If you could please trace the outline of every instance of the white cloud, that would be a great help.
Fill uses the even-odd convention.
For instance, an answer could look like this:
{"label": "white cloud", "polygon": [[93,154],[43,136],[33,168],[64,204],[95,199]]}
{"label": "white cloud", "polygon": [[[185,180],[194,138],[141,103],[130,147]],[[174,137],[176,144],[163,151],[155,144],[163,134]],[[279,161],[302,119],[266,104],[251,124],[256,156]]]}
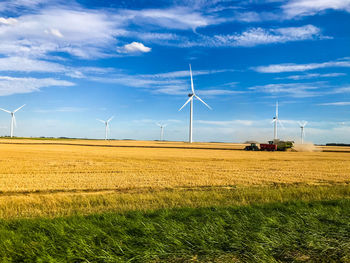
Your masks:
{"label": "white cloud", "polygon": [[203,39],[198,41],[190,41],[183,44],[185,47],[196,46],[223,47],[233,47],[238,46],[249,47],[266,44],[281,43],[295,41],[310,40],[322,37],[320,33],[320,29],[312,25],[306,25],[299,27],[292,27],[269,29],[259,28],[252,28],[240,34],[226,35],[215,35],[212,37],[203,36],[202,35]]}
{"label": "white cloud", "polygon": [[0,24],[8,25],[12,25],[16,23],[17,23],[17,19],[11,18],[7,18],[7,19],[3,17],[0,17]]}
{"label": "white cloud", "polygon": [[34,110],[34,112],[41,113],[58,112],[83,112],[87,110],[86,108],[77,107],[73,107],[67,106],[65,107],[61,107],[53,109],[38,109]]}
{"label": "white cloud", "polygon": [[296,16],[302,16],[313,15],[320,12],[328,9],[339,10],[350,12],[350,0],[295,0],[289,0],[286,4],[282,5],[282,9],[288,18],[292,18]]}
{"label": "white cloud", "polygon": [[147,53],[151,51],[151,48],[145,46],[141,43],[137,42],[132,42],[132,43],[124,45],[122,49],[118,49],[119,52],[122,53]]}
{"label": "white cloud", "polygon": [[316,82],[312,83],[291,83],[269,84],[265,85],[250,87],[249,89],[257,92],[261,92],[270,94],[275,95],[289,96],[291,97],[300,98],[318,96],[322,94],[318,90],[319,88],[324,86],[324,83],[320,82]]}
{"label": "white cloud", "polygon": [[[142,88],[154,93],[159,93],[175,95],[186,94],[190,91],[190,77],[189,70],[185,70],[183,71],[176,71],[163,73],[151,74],[145,74],[131,75],[123,73],[124,74],[115,74],[108,77],[109,78],[93,77],[89,78],[90,80],[98,82],[109,83],[114,83],[129,87]],[[233,94],[239,92],[226,89],[213,89],[209,90],[198,90],[198,94],[209,95],[216,95]],[[234,70],[228,69],[221,70],[199,70],[193,71],[194,77],[201,75],[205,75],[216,74],[233,71]]]}
{"label": "white cloud", "polygon": [[[220,121],[214,121],[202,120],[198,120],[195,122],[202,124],[212,125],[217,126],[230,126],[239,125],[248,126],[257,125],[259,122],[261,125],[261,121],[245,120],[238,120]],[[268,122],[264,120],[264,122],[265,122],[267,123]]]}
{"label": "white cloud", "polygon": [[61,32],[57,29],[49,29],[51,30],[46,30],[45,32],[54,36],[61,38],[63,38],[63,36]]}
{"label": "white cloud", "polygon": [[266,66],[262,66],[254,67],[253,69],[258,72],[265,73],[273,73],[288,72],[305,71],[322,68],[337,67],[350,67],[350,58],[346,58],[341,60],[336,61],[332,61],[320,63],[300,64],[289,63],[279,64],[275,64]]}
{"label": "white cloud", "polygon": [[[185,70],[181,71],[175,71],[171,72],[161,73],[150,75],[140,75],[143,76],[148,77],[152,76],[154,78],[177,78],[190,77],[190,73],[189,70]],[[194,76],[205,75],[216,74],[218,73],[231,72],[235,70],[228,69],[224,69],[222,70],[196,70],[192,71]]]}
{"label": "white cloud", "polygon": [[72,86],[76,84],[68,81],[63,80],[59,80],[51,78],[18,78],[6,76],[0,76],[0,96],[5,96],[14,94],[25,93],[29,93],[38,91],[42,88],[47,87],[58,86],[56,87],[63,86]]}
{"label": "white cloud", "polygon": [[223,95],[227,95],[234,94],[243,93],[243,91],[227,90],[219,89],[210,89],[208,90],[201,90],[197,92],[195,92],[199,94],[200,95],[210,96]]}
{"label": "white cloud", "polygon": [[24,57],[19,57],[13,56],[15,57],[6,57],[0,58],[0,71],[4,71],[27,72],[63,72],[68,70],[63,66],[59,64],[42,60],[32,59]]}
{"label": "white cloud", "polygon": [[350,102],[334,102],[330,103],[323,103],[317,105],[332,106],[345,106],[350,105]]}
{"label": "white cloud", "polygon": [[51,4],[59,1],[51,0],[3,0],[0,4],[0,11],[16,11],[18,10],[23,11],[23,9],[34,9],[41,4]]}
{"label": "white cloud", "polygon": [[278,79],[285,79],[300,80],[305,79],[320,78],[337,77],[341,76],[345,76],[347,74],[343,73],[328,73],[324,74],[316,73],[308,73],[310,74],[297,75],[293,75],[285,77],[275,78]]}
{"label": "white cloud", "polygon": [[148,24],[152,25],[156,25],[164,28],[173,29],[182,29],[180,30],[192,29],[194,30],[199,27],[204,27],[209,25],[218,24],[225,21],[225,19],[216,17],[212,15],[205,15],[198,11],[193,10],[192,8],[182,7],[172,7],[174,8],[162,9],[154,9],[132,10],[126,10],[122,13],[135,23],[143,26]]}
{"label": "white cloud", "polygon": [[349,93],[350,91],[350,86],[346,86],[344,87],[340,87],[333,90],[333,93],[338,94],[345,93]]}
{"label": "white cloud", "polygon": [[4,26],[0,27],[0,37],[2,40],[0,43],[0,54],[7,56],[19,56],[44,57],[53,52],[65,52],[77,57],[88,58],[94,58],[98,57],[109,56],[107,51],[112,50],[114,45],[117,43],[116,37],[124,34],[124,30],[119,27],[121,23],[116,16],[110,16],[106,13],[102,12],[86,11],[79,11],[60,9],[43,9],[39,13],[23,15],[16,18],[17,22],[9,26]]}
{"label": "white cloud", "polygon": [[0,58],[0,71],[7,72],[28,72],[49,73],[60,73],[64,75],[68,76],[72,78],[88,78],[88,76],[92,74],[96,76],[103,75],[109,73],[114,72],[114,69],[109,68],[87,67],[75,67],[65,66],[61,64],[39,59],[30,59],[32,58],[13,56],[15,57],[6,57]]}
{"label": "white cloud", "polygon": [[236,20],[242,22],[250,23],[255,22],[259,22],[273,20],[277,20],[281,19],[281,15],[279,13],[275,12],[264,12],[246,11],[240,12],[234,12],[234,20]]}

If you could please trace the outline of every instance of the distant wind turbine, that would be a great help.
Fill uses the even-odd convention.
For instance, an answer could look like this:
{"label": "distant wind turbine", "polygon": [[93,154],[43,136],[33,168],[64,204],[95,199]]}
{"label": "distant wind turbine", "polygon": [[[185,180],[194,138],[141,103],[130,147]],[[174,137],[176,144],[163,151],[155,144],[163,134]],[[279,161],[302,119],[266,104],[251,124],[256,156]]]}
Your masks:
{"label": "distant wind turbine", "polygon": [[308,122],[306,121],[302,123],[300,122],[298,122],[300,126],[301,130],[301,144],[302,144],[304,143],[305,131],[304,129]]}
{"label": "distant wind turbine", "polygon": [[15,115],[15,113],[25,106],[27,104],[25,104],[13,111],[12,112],[1,108],[0,109],[1,110],[3,111],[11,114],[11,124],[10,135],[11,139],[13,137],[14,127],[15,126],[17,127]]}
{"label": "distant wind turbine", "polygon": [[168,124],[157,123],[157,126],[159,126],[161,130],[160,133],[160,141],[163,141],[164,129],[167,125]]}
{"label": "distant wind turbine", "polygon": [[105,124],[105,140],[109,139],[108,138],[109,122],[115,117],[113,116],[111,117],[106,121],[100,119],[96,119],[99,121]]}
{"label": "distant wind turbine", "polygon": [[202,103],[210,109],[212,109],[209,105],[205,103],[202,99],[195,94],[195,92],[193,83],[193,79],[192,74],[191,65],[189,65],[190,69],[191,85],[191,87],[192,93],[188,94],[189,99],[185,102],[185,104],[178,110],[181,111],[190,101],[190,115],[189,134],[189,143],[192,143],[192,138],[193,118],[193,99],[195,98],[202,102]]}
{"label": "distant wind turbine", "polygon": [[275,140],[279,139],[277,138],[278,134],[277,135],[278,130],[277,132],[278,128],[278,122],[283,128],[283,125],[278,116],[278,100],[276,103],[276,113],[275,117],[273,117],[272,123],[274,123],[274,140]]}

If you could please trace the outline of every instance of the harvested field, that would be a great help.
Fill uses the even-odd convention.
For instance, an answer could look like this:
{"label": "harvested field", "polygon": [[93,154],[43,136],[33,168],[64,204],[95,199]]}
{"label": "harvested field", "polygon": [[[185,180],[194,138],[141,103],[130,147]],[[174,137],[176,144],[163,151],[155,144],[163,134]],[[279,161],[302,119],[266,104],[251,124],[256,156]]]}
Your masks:
{"label": "harvested field", "polygon": [[300,199],[306,201],[348,198],[350,189],[350,153],[343,152],[243,152],[244,145],[235,144],[203,143],[190,144],[177,142],[101,141],[85,140],[4,140],[0,141],[0,218],[67,215],[81,213],[85,214],[108,211],[118,211],[175,207],[200,207],[214,205],[242,205],[262,202],[285,201]]}
{"label": "harvested field", "polygon": [[[191,187],[272,185],[277,184],[307,184],[316,185],[345,184],[350,182],[350,154],[342,152],[249,152],[226,149],[231,148],[236,149],[243,148],[243,145],[215,144],[193,144],[190,149],[183,149],[190,146],[185,143],[172,143],[123,141],[119,142],[87,141],[79,140],[67,142],[54,141],[53,145],[45,141],[34,141],[22,140],[12,141],[19,144],[5,144],[3,139],[0,143],[0,191],[4,193],[15,193],[83,190],[88,191],[135,189],[145,188],[156,189]],[[111,145],[116,147],[104,147],[106,145]],[[152,146],[160,148],[147,148]],[[139,143],[142,147],[136,147]],[[222,146],[223,150],[217,150]],[[165,148],[171,146],[176,148]]]}

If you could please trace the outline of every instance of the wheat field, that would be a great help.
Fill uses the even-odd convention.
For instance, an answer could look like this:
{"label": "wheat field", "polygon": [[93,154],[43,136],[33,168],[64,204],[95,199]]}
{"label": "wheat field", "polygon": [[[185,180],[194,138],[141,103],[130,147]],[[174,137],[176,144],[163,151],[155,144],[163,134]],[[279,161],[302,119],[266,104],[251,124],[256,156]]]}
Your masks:
{"label": "wheat field", "polygon": [[[63,210],[95,211],[94,205],[111,207],[124,203],[127,208],[132,198],[134,206],[138,208],[137,200],[147,199],[147,207],[151,207],[157,197],[172,203],[180,201],[182,194],[173,190],[191,189],[195,191],[201,189],[258,187],[298,185],[317,186],[348,185],[350,181],[350,153],[346,147],[337,153],[337,149],[323,147],[323,151],[311,152],[243,152],[244,144],[196,143],[191,144],[176,142],[116,141],[72,140],[18,140],[1,139],[0,144],[0,217],[34,214],[50,214],[59,211],[64,214]],[[168,191],[172,194],[160,194],[159,191]],[[165,205],[161,201],[156,207]],[[207,198],[216,194],[209,193]],[[327,148],[333,152],[326,152]],[[152,195],[152,191],[158,193]]]}

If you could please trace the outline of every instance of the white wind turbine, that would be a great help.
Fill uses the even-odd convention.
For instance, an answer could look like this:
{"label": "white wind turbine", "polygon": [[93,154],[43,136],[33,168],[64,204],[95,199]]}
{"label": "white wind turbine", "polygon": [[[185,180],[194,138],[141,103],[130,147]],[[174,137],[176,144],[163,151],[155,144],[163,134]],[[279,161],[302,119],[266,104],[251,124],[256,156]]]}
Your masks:
{"label": "white wind turbine", "polygon": [[275,117],[273,117],[272,123],[274,123],[274,141],[278,139],[277,137],[278,123],[283,127],[283,125],[278,116],[278,102],[276,102],[276,113]]}
{"label": "white wind turbine", "polygon": [[157,126],[159,126],[161,130],[160,133],[160,141],[163,141],[164,133],[164,129],[167,125],[168,124],[157,123]]}
{"label": "white wind turbine", "polygon": [[11,114],[11,122],[10,137],[12,138],[13,136],[14,126],[17,126],[16,122],[15,113],[25,106],[27,104],[25,104],[13,111],[12,112],[1,108],[0,109],[1,110],[3,111]]}
{"label": "white wind turbine", "polygon": [[298,122],[300,126],[301,130],[301,144],[305,143],[304,142],[305,133],[304,129],[308,122],[306,121],[302,122],[304,123]]}
{"label": "white wind turbine", "polygon": [[106,121],[100,119],[96,119],[99,121],[105,124],[105,140],[109,139],[108,138],[109,122],[115,117],[113,116],[111,117]]}
{"label": "white wind turbine", "polygon": [[202,102],[202,103],[210,109],[213,109],[200,98],[195,94],[192,75],[191,65],[189,65],[190,69],[191,85],[191,87],[192,93],[188,94],[189,99],[185,102],[185,104],[178,110],[181,111],[190,101],[190,116],[189,133],[189,143],[192,143],[192,131],[193,125],[192,127],[193,121],[193,99],[195,98]]}

